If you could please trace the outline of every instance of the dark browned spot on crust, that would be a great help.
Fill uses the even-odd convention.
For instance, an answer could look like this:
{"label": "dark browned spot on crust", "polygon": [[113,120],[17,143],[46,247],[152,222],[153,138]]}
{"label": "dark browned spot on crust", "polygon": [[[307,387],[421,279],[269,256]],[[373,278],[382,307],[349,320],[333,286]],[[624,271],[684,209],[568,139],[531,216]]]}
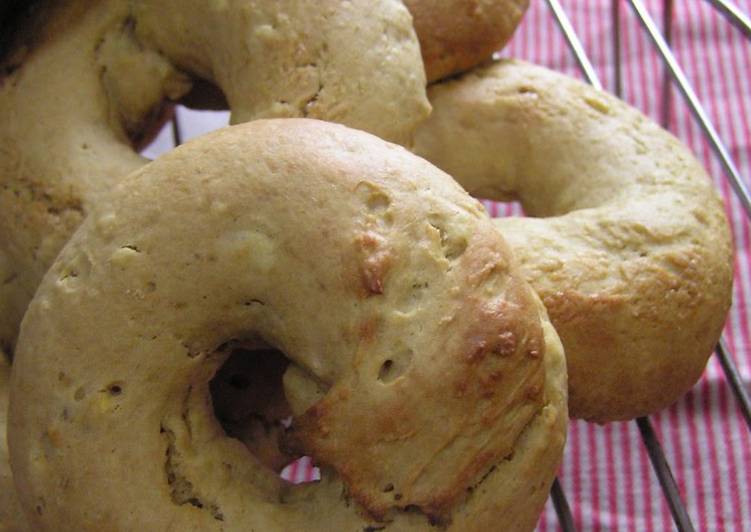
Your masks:
{"label": "dark browned spot on crust", "polygon": [[[477,309],[477,325],[470,329],[466,340],[465,361],[471,364],[480,362],[486,357],[491,355],[503,358],[509,357],[518,352],[521,347],[525,347],[525,351],[539,351],[543,348],[541,328],[534,329],[525,335],[521,331],[533,323],[518,323],[517,318],[519,311],[519,306],[504,300],[498,300],[497,302],[480,305]],[[518,338],[524,338],[524,342],[520,342]]]}

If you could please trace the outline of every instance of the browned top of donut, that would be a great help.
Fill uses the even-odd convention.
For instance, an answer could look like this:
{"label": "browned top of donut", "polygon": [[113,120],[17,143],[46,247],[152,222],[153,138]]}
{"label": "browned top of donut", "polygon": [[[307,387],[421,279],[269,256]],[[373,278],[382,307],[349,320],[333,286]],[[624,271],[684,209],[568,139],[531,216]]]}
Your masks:
{"label": "browned top of donut", "polygon": [[404,0],[414,19],[414,24],[420,44],[428,82],[434,81],[468,69],[490,58],[491,54],[500,49],[511,37],[528,5],[530,0]]}

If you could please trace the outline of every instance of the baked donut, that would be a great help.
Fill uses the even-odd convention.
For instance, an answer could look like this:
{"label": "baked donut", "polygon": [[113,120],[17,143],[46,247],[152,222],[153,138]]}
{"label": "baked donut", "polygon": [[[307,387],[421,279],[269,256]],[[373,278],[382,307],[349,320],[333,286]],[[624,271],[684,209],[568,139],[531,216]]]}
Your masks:
{"label": "baked donut", "polygon": [[428,93],[435,111],[416,135],[415,151],[452,175],[474,196],[504,201],[518,199],[530,218],[502,218],[495,222],[522,263],[527,279],[542,298],[567,354],[571,415],[600,422],[643,416],[671,404],[697,381],[722,330],[731,301],[733,253],[728,224],[722,204],[701,165],[677,139],[619,99],[566,76],[517,60],[492,63],[454,80],[434,86]]}
{"label": "baked donut", "polygon": [[[29,518],[40,530],[433,530],[436,524],[460,531],[533,528],[560,459],[566,428],[565,368],[561,347],[539,300],[526,283],[482,207],[444,173],[400,147],[343,126],[306,119],[261,120],[223,129],[186,143],[119,182],[110,197],[94,208],[49,269],[24,319],[13,365],[9,441],[18,494]],[[315,386],[323,396],[294,418],[284,446],[310,454],[323,469],[319,483],[293,487],[263,465],[237,440],[227,437],[213,415],[208,383],[236,344],[250,350],[264,344],[281,350],[290,360],[283,391],[299,405]],[[304,189],[306,209],[290,204]]]}
{"label": "baked donut", "polygon": [[529,0],[403,0],[414,18],[414,26],[419,40],[428,81],[432,82],[469,69],[489,59],[493,53],[501,49],[512,36],[529,4]]}
{"label": "baked donut", "polygon": [[0,350],[0,532],[22,532],[28,530],[28,527],[16,495],[9,461],[6,434],[8,405],[8,390],[10,370],[9,358]]}
{"label": "baked donut", "polygon": [[11,353],[23,311],[47,268],[87,211],[121,178],[146,162],[130,146],[157,113],[164,99],[175,100],[190,90],[192,76],[204,77],[221,87],[230,104],[234,123],[260,117],[305,116],[341,122],[398,142],[408,142],[415,125],[429,113],[418,43],[406,8],[397,0],[355,0],[350,2],[301,0],[254,2],[243,0],[214,2],[175,0],[75,0],[47,3],[19,34],[25,38],[0,66],[0,144],[0,345]]}

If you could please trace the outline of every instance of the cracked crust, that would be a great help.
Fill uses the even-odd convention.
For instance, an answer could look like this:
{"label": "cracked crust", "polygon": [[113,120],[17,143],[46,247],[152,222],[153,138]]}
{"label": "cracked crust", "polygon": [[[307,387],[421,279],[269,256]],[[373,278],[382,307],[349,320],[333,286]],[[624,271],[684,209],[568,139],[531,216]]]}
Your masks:
{"label": "cracked crust", "polygon": [[489,59],[493,53],[500,50],[510,39],[529,5],[529,0],[404,0],[413,17],[415,29],[419,39],[428,82],[432,82],[467,70]]}
{"label": "cracked crust", "polygon": [[416,125],[429,112],[418,44],[407,10],[397,0],[357,0],[353,2],[298,0],[258,3],[242,0],[209,3],[202,1],[73,0],[68,2],[46,2],[23,35],[29,36],[0,68],[0,193],[0,346],[12,353],[22,315],[46,269],[88,211],[121,178],[147,162],[133,151],[132,141],[157,120],[163,102],[180,98],[189,90],[196,75],[221,86],[231,106],[233,123],[264,117],[306,116],[340,122],[407,144]]}
{"label": "cracked crust", "polygon": [[528,280],[540,295],[563,342],[568,360],[571,415],[600,422],[643,416],[670,405],[697,381],[720,335],[731,301],[733,251],[723,205],[702,166],[678,140],[619,99],[561,74],[517,61],[491,63],[456,80],[433,86],[430,93],[435,112],[418,132],[415,151],[454,176],[472,195],[499,200],[519,199],[528,215],[540,218],[498,218],[497,225],[521,261]]}
{"label": "cracked crust", "polygon": [[[403,149],[367,134],[328,123],[301,119],[258,121],[225,129],[190,142],[131,175],[88,217],[49,270],[25,317],[14,363],[10,433],[12,460],[23,505],[37,528],[59,530],[355,530],[378,526],[391,530],[430,530],[437,525],[455,530],[531,529],[537,520],[562,451],[566,420],[565,373],[560,345],[544,311],[481,206],[445,174]],[[291,362],[283,380],[286,395],[296,412],[286,444],[322,464],[322,481],[304,486],[286,484],[239,441],[226,435],[214,416],[208,384],[227,357],[232,341],[252,345],[255,338],[284,352]],[[389,259],[375,292],[362,288],[361,265],[385,251]],[[304,187],[311,192],[307,210],[294,212],[287,199]],[[363,234],[378,234],[376,247],[359,245]]]}

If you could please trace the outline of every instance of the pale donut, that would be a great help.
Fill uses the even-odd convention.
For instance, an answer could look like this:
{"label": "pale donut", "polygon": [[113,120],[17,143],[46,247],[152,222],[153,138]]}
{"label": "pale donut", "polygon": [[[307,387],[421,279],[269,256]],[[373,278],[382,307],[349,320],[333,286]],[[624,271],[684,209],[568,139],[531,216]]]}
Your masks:
{"label": "pale donut", "polygon": [[[217,131],[181,146],[123,180],[106,201],[96,207],[63,249],[41,284],[22,323],[12,377],[9,441],[18,494],[33,525],[43,530],[360,530],[371,527],[393,530],[435,530],[431,522],[459,531],[534,528],[561,455],[566,426],[565,369],[561,346],[540,302],[526,282],[479,202],[469,197],[449,176],[403,149],[370,135],[330,123],[301,119],[258,121]],[[213,415],[207,385],[235,341],[245,345],[271,344],[285,352],[298,376],[285,380],[285,394],[299,398],[295,385],[324,388],[324,397],[294,419],[288,445],[310,454],[324,467],[321,483],[295,487],[282,482],[274,472],[261,466],[239,441],[226,437]],[[307,200],[304,210],[290,202],[303,191]]]}
{"label": "pale donut", "polygon": [[233,122],[272,116],[308,116],[345,123],[402,143],[408,142],[415,125],[429,113],[419,47],[407,9],[397,0],[355,0],[350,2],[307,0],[288,0],[257,3],[249,0],[197,1],[74,0],[49,4],[22,34],[32,39],[27,49],[22,44],[0,69],[9,73],[0,80],[0,339],[0,345],[11,352],[24,310],[45,271],[87,210],[122,177],[145,163],[132,149],[129,136],[136,136],[165,99],[176,99],[190,90],[190,80],[184,73],[204,77],[220,86],[231,104]]}
{"label": "pale donut", "polygon": [[9,358],[0,350],[0,532],[21,532],[29,529],[17,498],[9,463],[6,435],[8,403],[8,383],[10,372]]}
{"label": "pale donut", "polygon": [[571,415],[600,422],[644,415],[671,404],[698,379],[723,327],[730,304],[733,273],[730,233],[722,204],[703,168],[678,140],[622,101],[576,80],[536,66],[514,61],[492,64],[430,89],[434,113],[417,134],[415,151],[451,174],[473,195],[497,200],[519,199],[528,215],[540,218],[498,218],[497,225],[522,263],[528,279],[541,297],[567,353]]}
{"label": "pale donut", "polygon": [[490,58],[493,53],[501,49],[512,36],[529,4],[529,0],[403,0],[414,18],[414,26],[419,40],[428,81],[432,82],[469,69]]}
{"label": "pale donut", "polygon": [[[487,60],[504,46],[512,36],[528,7],[530,0],[403,0],[413,18],[414,27],[419,41],[427,79],[429,83],[470,69]],[[220,91],[210,85],[198,84],[185,99],[191,107],[202,109],[227,109],[227,103]]]}

